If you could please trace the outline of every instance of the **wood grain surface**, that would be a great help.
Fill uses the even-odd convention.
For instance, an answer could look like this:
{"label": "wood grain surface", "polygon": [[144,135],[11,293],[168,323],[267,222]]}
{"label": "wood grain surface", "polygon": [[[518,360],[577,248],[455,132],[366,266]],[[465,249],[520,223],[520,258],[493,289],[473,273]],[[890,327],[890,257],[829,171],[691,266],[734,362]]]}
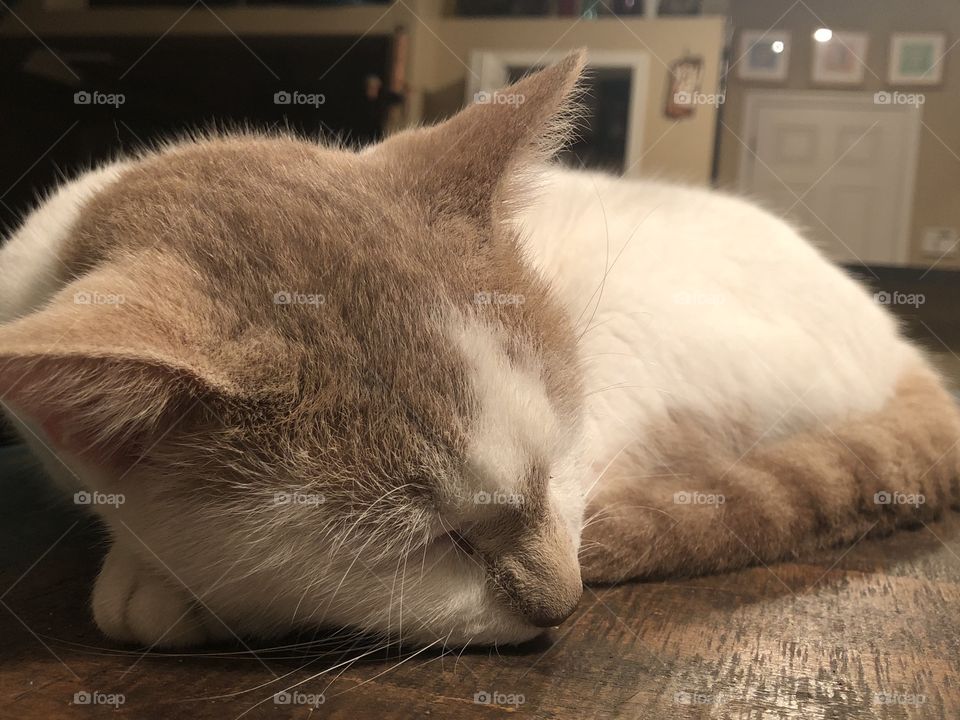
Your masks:
{"label": "wood grain surface", "polygon": [[[577,614],[549,635],[520,648],[484,650],[379,651],[350,663],[371,647],[368,642],[318,636],[287,641],[315,640],[313,647],[250,652],[241,645],[198,653],[144,653],[112,644],[98,634],[88,611],[89,590],[104,546],[100,529],[72,507],[53,504],[31,482],[0,480],[3,569],[0,579],[0,718],[34,719],[91,717],[188,719],[203,718],[490,718],[516,716],[546,718],[960,718],[960,517],[806,559],[719,576],[587,590]],[[290,703],[276,702],[275,694],[288,689]],[[82,703],[87,692],[97,703]]]}

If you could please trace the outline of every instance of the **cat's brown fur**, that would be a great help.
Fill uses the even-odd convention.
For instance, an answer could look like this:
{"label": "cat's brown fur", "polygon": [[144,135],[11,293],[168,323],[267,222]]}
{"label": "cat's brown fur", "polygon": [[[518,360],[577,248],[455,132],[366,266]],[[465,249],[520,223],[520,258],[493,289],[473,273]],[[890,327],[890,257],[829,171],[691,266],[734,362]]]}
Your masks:
{"label": "cat's brown fur", "polygon": [[[746,431],[737,442],[719,443],[715,429],[706,428],[696,416],[685,414],[665,418],[645,446],[630,448],[610,470],[612,492],[599,495],[593,502],[596,518],[584,528],[583,577],[588,582],[616,582],[631,578],[715,572],[799,555],[817,548],[849,543],[869,534],[881,534],[937,518],[947,508],[960,509],[960,415],[955,401],[931,372],[921,370],[901,380],[895,395],[880,412],[769,442]],[[917,505],[875,502],[877,492],[923,495],[925,502]],[[675,494],[695,492],[723,497],[723,504],[677,504]]]}
{"label": "cat's brown fur", "polygon": [[[399,591],[416,641],[520,641],[570,615],[581,594],[575,549],[584,495],[570,445],[581,439],[582,372],[572,322],[522,254],[509,211],[526,196],[528,164],[553,146],[585,59],[579,54],[504,91],[519,102],[472,106],[441,127],[409,131],[359,155],[288,138],[243,136],[184,143],[141,157],[87,204],[63,251],[63,288],[45,307],[0,328],[0,394],[92,489],[125,494],[127,503],[114,511],[98,508],[117,540],[98,583],[94,604],[100,626],[116,638],[161,644],[172,620],[174,644],[209,640],[211,619],[198,610],[199,594],[243,632],[266,634],[304,622],[344,624],[390,634],[395,606],[384,585],[418,549],[435,561]],[[716,571],[779,558],[924,520],[957,503],[959,415],[936,377],[921,367],[903,380],[887,406],[875,414],[765,440],[748,419],[719,431],[689,411],[669,414],[606,472],[584,533],[583,578],[594,581]],[[488,409],[495,429],[526,436],[508,473],[475,473],[477,428]],[[482,508],[470,496],[483,480],[507,485],[523,502]],[[494,369],[492,384],[508,383],[520,411],[498,415],[496,387],[484,389],[479,368]],[[514,449],[510,435],[492,435],[479,448],[493,467]],[[276,506],[277,491],[314,492],[324,497],[315,507]],[[884,490],[924,494],[922,506],[876,504],[873,495]],[[476,293],[492,290],[523,296],[520,305],[476,304]],[[675,492],[722,495],[720,507],[676,503]],[[124,301],[107,305],[76,302],[76,293],[107,293]],[[285,293],[311,296],[308,302],[276,302]]]}
{"label": "cat's brown fur", "polygon": [[[290,138],[239,136],[178,145],[144,157],[88,203],[63,252],[65,288],[43,309],[0,330],[0,390],[13,411],[36,424],[62,457],[94,468],[104,491],[126,493],[128,509],[201,504],[216,525],[217,505],[248,508],[279,490],[309,489],[325,496],[311,529],[332,542],[374,542],[376,552],[420,546],[439,531],[435,511],[464,504],[463,488],[445,480],[463,476],[468,432],[477,410],[464,360],[443,333],[452,316],[498,327],[510,358],[534,357],[555,410],[568,423],[575,423],[582,401],[574,331],[544,282],[522,261],[513,227],[503,222],[509,202],[524,189],[525,165],[547,151],[585,60],[581,53],[511,88],[524,101],[511,107],[476,104],[442,127],[411,131],[392,138],[373,152],[351,153]],[[537,625],[559,622],[579,601],[581,586],[572,545],[547,506],[547,458],[532,458],[520,485],[525,501],[460,528],[509,605]],[[249,511],[220,532],[275,542],[286,525],[291,541],[305,517],[294,510],[276,518]],[[520,306],[477,305],[476,294],[489,288],[524,296]],[[77,304],[76,293],[101,293],[124,298],[115,305]],[[311,295],[313,303],[276,303],[279,293]]]}

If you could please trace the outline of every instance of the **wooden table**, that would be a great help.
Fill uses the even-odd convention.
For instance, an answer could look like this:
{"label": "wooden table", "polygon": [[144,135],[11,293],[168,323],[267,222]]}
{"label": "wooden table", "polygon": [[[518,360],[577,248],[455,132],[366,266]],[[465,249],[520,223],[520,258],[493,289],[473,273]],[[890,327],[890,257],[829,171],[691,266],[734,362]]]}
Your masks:
{"label": "wooden table", "polygon": [[[411,653],[374,653],[351,664],[365,646],[320,637],[313,652],[277,650],[252,654],[236,647],[208,653],[147,655],[114,646],[98,635],[88,611],[89,588],[103,550],[98,527],[70,507],[53,507],[32,482],[12,482],[8,474],[0,480],[3,566],[0,589],[0,718],[34,719],[69,718],[319,718],[490,718],[516,716],[551,718],[960,718],[960,518],[811,558],[714,577],[588,589],[577,613],[552,635],[515,649]],[[276,704],[273,695],[298,683],[291,704]],[[98,705],[73,704],[76,693],[97,693]],[[321,698],[325,701],[315,710],[298,703]]]}

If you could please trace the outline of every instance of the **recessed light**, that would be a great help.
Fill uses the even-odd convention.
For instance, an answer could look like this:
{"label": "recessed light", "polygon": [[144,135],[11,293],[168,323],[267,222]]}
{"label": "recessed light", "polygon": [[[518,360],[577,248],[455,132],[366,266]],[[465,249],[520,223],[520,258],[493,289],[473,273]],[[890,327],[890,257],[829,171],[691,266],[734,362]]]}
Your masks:
{"label": "recessed light", "polygon": [[832,39],[833,34],[832,30],[828,28],[820,28],[815,31],[813,36],[816,41],[823,43],[827,42]]}

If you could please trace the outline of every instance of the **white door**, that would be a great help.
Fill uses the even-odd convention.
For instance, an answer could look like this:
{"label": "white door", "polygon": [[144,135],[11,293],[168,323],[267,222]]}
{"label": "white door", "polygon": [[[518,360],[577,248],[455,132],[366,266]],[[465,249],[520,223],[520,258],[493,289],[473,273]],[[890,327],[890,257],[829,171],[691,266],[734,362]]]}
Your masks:
{"label": "white door", "polygon": [[909,261],[909,233],[921,109],[916,105],[883,103],[885,94],[838,92],[754,92],[747,97],[743,156],[741,156],[740,189],[801,227],[808,238],[835,261],[856,264],[903,265]]}

